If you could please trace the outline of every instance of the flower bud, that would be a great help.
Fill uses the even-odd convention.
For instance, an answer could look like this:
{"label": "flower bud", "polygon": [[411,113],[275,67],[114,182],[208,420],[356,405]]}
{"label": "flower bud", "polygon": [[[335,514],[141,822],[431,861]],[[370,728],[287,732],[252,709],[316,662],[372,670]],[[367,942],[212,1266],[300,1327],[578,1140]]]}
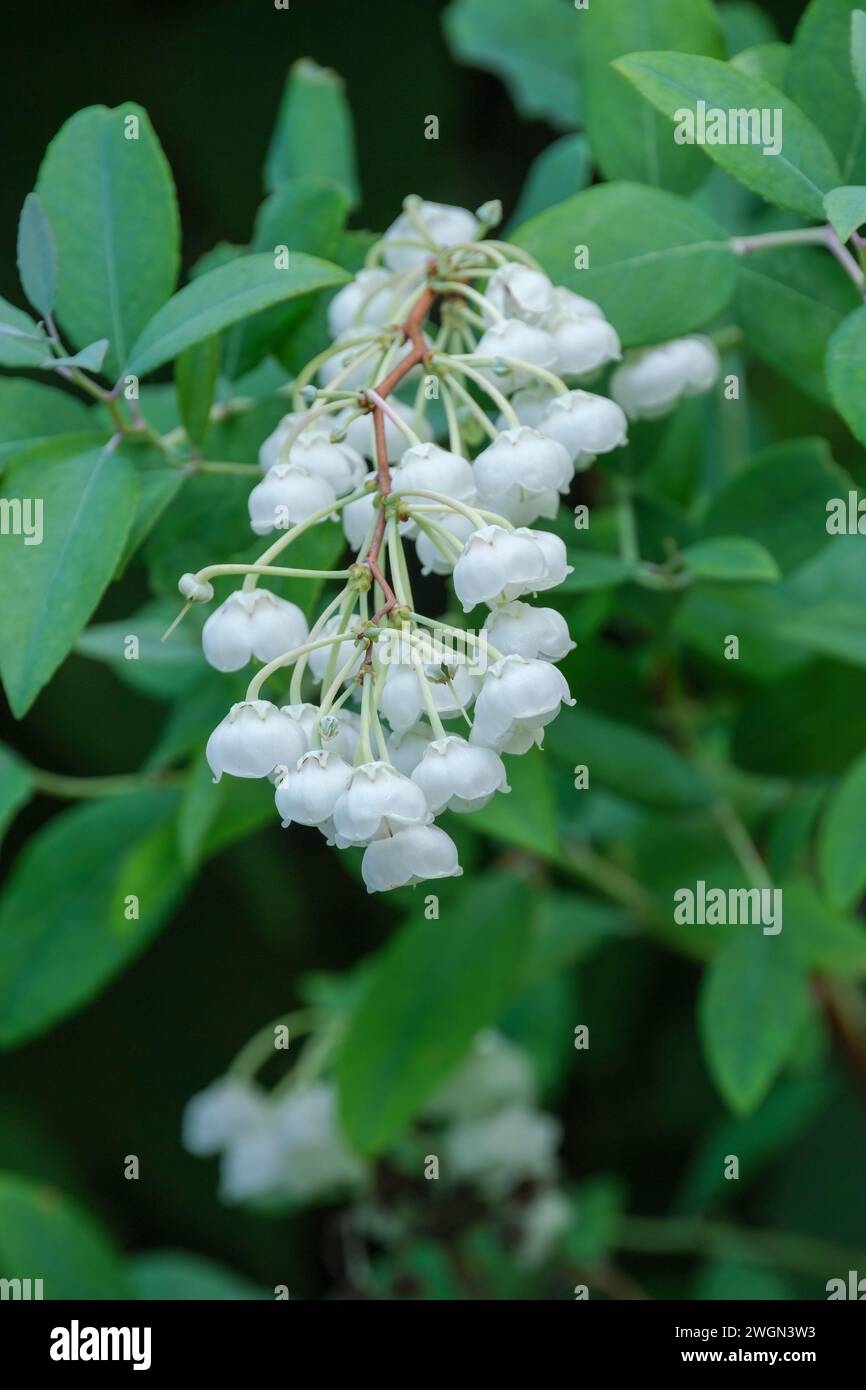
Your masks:
{"label": "flower bud", "polygon": [[208,618],[202,630],[202,644],[205,657],[209,664],[221,672],[236,671],[248,664],[253,656],[265,663],[303,644],[308,636],[307,622],[300,608],[265,589],[257,588],[250,591],[238,590],[231,594]]}
{"label": "flower bud", "polygon": [[389,891],[395,888],[424,881],[462,875],[463,871],[458,862],[456,846],[449,836],[437,826],[426,824],[411,826],[369,844],[362,859],[362,875],[368,892]]}
{"label": "flower bud", "polygon": [[178,588],[181,595],[191,602],[209,602],[214,597],[214,591],[211,583],[199,581],[193,573],[184,573],[178,583]]}

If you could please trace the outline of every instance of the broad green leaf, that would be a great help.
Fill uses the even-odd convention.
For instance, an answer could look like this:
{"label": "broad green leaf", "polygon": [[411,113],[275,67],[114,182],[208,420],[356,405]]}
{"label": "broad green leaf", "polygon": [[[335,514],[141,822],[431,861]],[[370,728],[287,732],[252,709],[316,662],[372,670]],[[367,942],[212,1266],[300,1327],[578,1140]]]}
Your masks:
{"label": "broad green leaf", "polygon": [[862,102],[866,105],[866,12],[856,8],[851,15],[851,63],[855,80]]}
{"label": "broad green leaf", "polygon": [[35,194],[29,193],[25,199],[18,224],[17,261],[21,285],[30,304],[45,318],[53,311],[57,288],[57,249],[53,233],[41,203]]}
{"label": "broad green leaf", "polygon": [[565,1241],[565,1252],[578,1265],[603,1265],[615,1247],[624,1212],[625,1202],[624,1184],[620,1178],[595,1177],[581,1183],[574,1194],[574,1220]]}
{"label": "broad green leaf", "polygon": [[821,403],[831,404],[824,368],[827,345],[847,314],[859,304],[856,288],[833,259],[819,249],[786,247],[784,256],[773,250],[752,253],[743,258],[734,305],[735,313],[750,351]]}
{"label": "broad green leaf", "polygon": [[[687,808],[700,806],[708,801],[710,790],[688,761],[668,743],[634,726],[577,705],[562,710],[560,716],[545,730],[545,749],[570,767],[585,765],[589,771],[589,787],[603,786],[629,799],[654,806]],[[575,789],[575,797],[586,794]]]}
{"label": "broad green leaf", "polygon": [[104,337],[110,341],[107,371],[115,375],[124,367],[131,345],[174,289],[179,265],[179,221],[171,172],[145,110],[133,103],[123,103],[113,110],[96,105],[79,111],[66,122],[48,148],[39,173],[36,190],[56,237],[59,260],[57,311],[61,326],[77,348]]}
{"label": "broad green leaf", "polygon": [[218,336],[212,336],[197,343],[178,355],[175,361],[174,373],[181,418],[189,440],[194,446],[201,447],[207,434],[219,367],[220,347]]}
{"label": "broad green leaf", "polygon": [[826,365],[827,377],[834,403],[852,432],[861,443],[866,442],[866,307],[861,307],[849,316],[837,329],[828,345]]}
{"label": "broad green leaf", "polygon": [[819,862],[822,880],[831,902],[840,907],[852,907],[866,890],[866,756],[859,758],[848,770],[840,784],[833,793],[822,822],[818,848]]}
{"label": "broad green leaf", "polygon": [[146,466],[138,469],[138,500],[124,551],[118,569],[118,574],[122,573],[130,559],[144,542],[165,512],[179,495],[189,480],[183,471],[175,467]]}
{"label": "broad green leaf", "polygon": [[737,765],[750,771],[784,777],[811,776],[843,771],[866,747],[866,679],[862,670],[829,660],[816,661],[743,702],[734,721],[732,755]]}
{"label": "broad green leaf", "polygon": [[698,579],[735,582],[776,581],[781,577],[779,569],[772,555],[758,542],[742,536],[729,536],[700,541],[682,551],[681,558],[686,571]]}
{"label": "broad green leaf", "polygon": [[108,664],[118,677],[134,688],[154,697],[170,700],[184,694],[200,681],[204,669],[200,635],[202,614],[193,611],[164,643],[161,638],[177,614],[181,600],[176,602],[161,599],[149,601],[139,611],[120,621],[102,623],[86,628],[74,644],[76,654]]}
{"label": "broad green leaf", "polygon": [[290,252],[288,268],[278,269],[273,253],[246,256],[204,274],[183,288],[156,313],[132,348],[127,370],[137,375],[149,373],[186,349],[230,325],[269,306],[311,291],[344,282],[349,277],[339,267],[304,254]]}
{"label": "broad green leaf", "polygon": [[81,1301],[127,1299],[133,1295],[119,1255],[102,1229],[77,1205],[53,1187],[4,1171],[0,1176],[0,1279],[42,1279],[42,1292],[38,1295],[31,1289],[30,1298]]}
{"label": "broad green leaf", "polygon": [[212,771],[202,749],[189,770],[178,812],[178,844],[182,862],[189,871],[196,868],[202,856],[204,846],[214,821],[221,811],[226,791],[226,779],[215,785]]}
{"label": "broad green leaf", "polygon": [[628,936],[632,930],[627,914],[601,901],[578,893],[548,890],[535,902],[532,914],[529,958],[526,971],[526,984],[533,985],[553,975],[562,975],[577,959],[582,959],[606,942]]}
{"label": "broad green leaf", "polygon": [[0,382],[0,463],[48,436],[93,430],[93,419],[87,407],[70,394],[53,386],[23,379],[2,378]]}
{"label": "broad green leaf", "polygon": [[734,1259],[713,1262],[703,1267],[694,1282],[693,1290],[690,1297],[699,1301],[784,1301],[794,1299],[796,1295],[791,1282],[773,1269],[756,1268],[749,1262],[750,1252],[743,1241],[745,1263],[739,1263]]}
{"label": "broad green leaf", "polygon": [[[735,143],[708,143],[698,126],[695,137],[707,155],[745,185],[771,203],[814,218],[823,217],[823,195],[842,181],[833,154],[820,133],[798,107],[775,87],[715,59],[674,53],[633,53],[615,65],[654,106],[680,125],[683,111],[695,118],[702,101],[706,111],[721,110],[729,120],[729,113],[755,113],[759,125],[765,112],[771,118],[766,133],[758,128],[755,141],[755,119],[747,141],[738,127]],[[774,154],[767,155],[764,148],[773,148]]]}
{"label": "broad green leaf", "polygon": [[827,215],[842,242],[847,242],[854,231],[866,222],[866,186],[859,185],[836,188],[827,194],[824,201]]}
{"label": "broad green leaf", "polygon": [[[674,194],[633,183],[597,185],[540,214],[521,227],[510,239],[535,255],[552,279],[599,303],[627,346],[660,341],[697,329],[724,309],[734,292],[738,263],[726,234],[703,211]],[[587,247],[588,269],[575,270],[575,249]]]}
{"label": "broad green leaf", "polygon": [[822,133],[836,157],[841,173],[839,184],[866,182],[866,115],[852,66],[852,18],[857,0],[810,0],[799,21],[792,43],[786,90]]}
{"label": "broad green leaf", "polygon": [[777,40],[779,36],[772,19],[756,0],[725,0],[716,7],[725,40],[726,52],[730,58],[754,45],[770,43]]}
{"label": "broad green leaf", "polygon": [[300,175],[313,174],[326,176],[345,188],[354,206],[359,200],[354,136],[350,109],[346,98],[342,79],[330,69],[321,67],[310,59],[300,59],[290,68],[265,165],[265,183],[271,190]]}
{"label": "broad green leaf", "polygon": [[[31,535],[8,536],[0,549],[0,591],[17,596],[15,602],[0,605],[0,671],[13,714],[22,717],[69,651],[117,568],[135,511],[137,488],[135,472],[122,452],[108,453],[95,435],[63,435],[27,450],[10,461],[4,480],[4,497],[20,503],[24,522],[31,504]],[[34,536],[41,516],[41,542],[28,543]]]}
{"label": "broad green leaf", "polygon": [[28,765],[15,753],[4,745],[0,743],[0,843],[6,830],[18,811],[30,798],[33,793],[32,779]]}
{"label": "broad green leaf", "polygon": [[50,343],[40,326],[24,312],[0,297],[0,366],[14,368],[34,368],[42,366],[46,357],[50,355]]}
{"label": "broad green leaf", "polygon": [[[790,936],[804,966],[813,971],[860,980],[866,975],[866,930],[862,922],[848,915],[843,909],[853,904],[863,885],[852,895],[846,891],[847,901],[837,900],[837,905],[827,902],[806,878],[783,884],[785,923],[784,929]],[[842,868],[842,874],[848,873],[847,881],[840,880],[840,887],[851,890],[850,859]],[[843,857],[854,849],[850,839],[847,844],[832,847]],[[826,842],[829,817],[824,821],[824,838],[819,847],[819,856]],[[830,897],[834,897],[828,877],[824,874]],[[861,827],[860,842],[862,855],[863,833]]]}
{"label": "broad green leaf", "polygon": [[511,793],[499,793],[484,807],[472,815],[469,827],[547,859],[557,860],[559,844],[554,791],[545,757],[541,750],[535,749],[521,757],[508,759],[506,767]]}
{"label": "broad green leaf", "polygon": [[57,357],[48,357],[40,365],[45,368],[70,367],[76,367],[98,373],[101,369],[109,347],[108,339],[99,339],[74,354]]}
{"label": "broad green leaf", "polygon": [[639,568],[638,563],[611,553],[572,548],[569,552],[569,562],[574,568],[558,588],[561,593],[584,592],[618,586],[632,578]]}
{"label": "broad green leaf", "polygon": [[[162,790],[140,790],[131,795],[115,796],[61,812],[30,839],[16,862],[0,900],[0,1047],[11,1048],[43,1032],[90,1001],[155,936],[183,883],[176,852],[172,860],[167,843],[173,843],[174,829],[170,819],[176,806],[176,794]],[[134,911],[134,899],[138,900],[138,918],[126,914]]]}
{"label": "broad green leaf", "polygon": [[476,1033],[493,1022],[518,990],[529,941],[530,896],[526,885],[505,874],[479,879],[450,903],[439,919],[426,920],[421,912],[388,943],[380,954],[338,1054],[335,1071],[344,1126],[353,1146],[363,1153],[378,1154],[390,1144],[462,1058]]}
{"label": "broad green leaf", "polygon": [[582,190],[589,183],[591,174],[591,154],[584,135],[566,135],[549,145],[533,162],[522,188],[519,199],[510,223],[516,227],[541,212]]}
{"label": "broad green leaf", "polygon": [[808,976],[784,930],[776,936],[764,935],[760,925],[721,928],[731,934],[714,957],[702,982],[699,1001],[699,1025],[704,1054],[714,1081],[728,1106],[737,1114],[748,1114],[760,1104],[789,1056],[809,1006]]}
{"label": "broad green leaf", "polygon": [[272,1298],[273,1294],[213,1260],[186,1251],[157,1249],[132,1256],[126,1263],[126,1276],[132,1290],[132,1297],[145,1301],[260,1300]]}
{"label": "broad green leaf", "polygon": [[558,129],[572,130],[580,124],[580,96],[577,76],[578,58],[583,37],[582,18],[565,0],[544,0],[532,6],[503,4],[500,0],[454,0],[443,16],[444,33],[457,59],[493,72],[503,79],[520,113],[529,118],[545,118]]}
{"label": "broad green leaf", "polygon": [[719,58],[724,56],[723,36],[711,0],[666,0],[650,5],[641,0],[610,0],[602,4],[591,4],[580,16],[580,61],[587,133],[594,156],[607,180],[632,179],[687,194],[707,176],[707,166],[699,151],[674,142],[669,123],[649,106],[615,66],[615,61],[636,50],[670,50]]}
{"label": "broad green leaf", "polygon": [[846,497],[851,480],[833,461],[828,445],[821,439],[786,440],[760,451],[746,467],[732,477],[711,501],[703,522],[703,535],[708,538],[738,534],[752,539],[768,550],[782,571],[786,573],[827,544],[827,501],[832,498]]}
{"label": "broad green leaf", "polygon": [[741,51],[730,61],[733,67],[751,76],[759,78],[780,90],[784,89],[790,62],[791,50],[787,44],[779,42],[769,42]]}

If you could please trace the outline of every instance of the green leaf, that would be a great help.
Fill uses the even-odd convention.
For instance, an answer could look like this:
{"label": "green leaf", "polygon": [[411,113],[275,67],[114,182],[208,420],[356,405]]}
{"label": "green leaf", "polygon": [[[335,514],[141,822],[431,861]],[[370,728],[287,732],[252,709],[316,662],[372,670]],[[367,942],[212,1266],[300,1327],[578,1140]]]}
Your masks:
{"label": "green leaf", "polygon": [[24,312],[0,297],[0,366],[15,368],[39,368],[50,353],[50,343],[40,326]]}
{"label": "green leaf", "polygon": [[735,313],[750,351],[820,402],[831,404],[824,368],[827,347],[834,332],[860,301],[855,287],[834,260],[818,249],[786,247],[784,256],[770,250],[750,254],[743,259],[735,301]]}
{"label": "green leaf", "polygon": [[756,0],[725,0],[717,8],[719,20],[725,37],[726,52],[731,57],[754,45],[770,43],[777,40],[779,36],[772,19]]}
{"label": "green leaf", "polygon": [[772,555],[758,542],[743,536],[727,536],[701,541],[686,548],[680,555],[686,571],[698,579],[735,582],[776,581],[781,577],[779,569]]}
{"label": "green leaf", "polygon": [[134,688],[154,697],[172,700],[184,694],[200,681],[204,670],[200,634],[202,615],[189,614],[185,622],[163,643],[162,636],[179,611],[180,600],[151,600],[136,613],[120,621],[101,623],[87,628],[76,640],[74,650],[76,654],[108,664],[118,677]]}
{"label": "green leaf", "polygon": [[145,110],[133,103],[124,103],[113,110],[95,105],[72,115],[49,146],[39,172],[37,192],[56,236],[59,260],[58,319],[77,348],[104,337],[111,343],[106,369],[113,374],[123,369],[131,345],[174,289],[179,265],[179,221],[171,172]]}
{"label": "green leaf", "polygon": [[835,332],[828,346],[826,366],[827,378],[834,403],[855,437],[862,443],[866,442],[866,307],[862,307],[848,316]]}
{"label": "green leaf", "polygon": [[273,1298],[269,1292],[215,1261],[185,1251],[162,1249],[146,1251],[131,1257],[126,1263],[126,1274],[134,1298],[147,1301],[262,1300]]}
{"label": "green leaf", "polygon": [[799,21],[792,43],[786,90],[822,133],[836,157],[841,173],[837,183],[866,182],[866,117],[852,67],[852,15],[857,0],[810,0]]}
{"label": "green leaf", "polygon": [[554,791],[545,757],[541,750],[535,749],[525,755],[507,760],[507,774],[511,792],[507,794],[498,794],[484,807],[472,815],[469,827],[544,858],[556,860],[559,849],[559,838]]}
{"label": "green leaf", "polygon": [[47,357],[40,365],[45,368],[70,367],[78,367],[87,371],[100,372],[109,347],[108,339],[99,339],[74,354],[57,357]]}
{"label": "green leaf", "polygon": [[[577,706],[563,709],[557,720],[546,728],[545,747],[568,766],[585,765],[589,768],[589,787],[602,786],[629,799],[655,806],[678,808],[696,807],[706,803],[711,792],[688,761],[670,745],[633,725],[609,718],[589,709]],[[587,794],[575,790],[575,796]]]}
{"label": "green leaf", "polygon": [[[87,1003],[147,944],[163,923],[183,884],[170,817],[176,805],[176,794],[162,790],[141,790],[132,795],[116,796],[60,813],[30,839],[16,862],[0,900],[0,1047],[11,1048],[40,1034]],[[127,899],[138,897],[138,919],[126,917]]]}
{"label": "green leaf", "polygon": [[826,195],[824,203],[827,216],[842,242],[847,242],[855,231],[866,222],[866,185],[839,187]]}
{"label": "green leaf", "polygon": [[559,587],[559,592],[585,592],[618,586],[632,578],[639,568],[638,562],[626,559],[612,553],[571,548],[569,552],[569,562],[573,567],[572,573],[568,575]]}
{"label": "green leaf", "polygon": [[569,1257],[578,1264],[598,1265],[604,1263],[615,1246],[625,1208],[625,1190],[621,1179],[601,1176],[582,1182],[575,1194],[575,1220],[566,1240],[565,1248]]}
{"label": "green leaf", "polygon": [[16,595],[16,602],[0,605],[0,671],[12,711],[20,719],[70,650],[116,570],[134,514],[137,488],[135,472],[122,452],[108,453],[93,434],[58,436],[11,459],[4,481],[5,498],[22,501],[22,518],[26,518],[25,500],[42,510],[42,538],[39,544],[27,544],[31,537],[21,534],[7,537],[0,549],[0,592]]}
{"label": "green leaf", "polygon": [[600,901],[578,893],[549,890],[536,901],[532,912],[529,959],[526,971],[526,985],[534,985],[552,976],[560,976],[577,960],[581,960],[606,942],[628,936],[631,930],[627,914]]}
{"label": "green leaf", "polygon": [[[627,346],[654,342],[684,334],[708,322],[730,302],[736,282],[737,260],[725,231],[691,202],[665,191],[631,183],[597,185],[538,215],[510,238],[534,255],[552,279],[599,303]],[[589,268],[577,271],[574,265],[576,244],[588,248]]]}
{"label": "green leaf", "polygon": [[351,115],[342,79],[330,69],[321,67],[310,59],[301,59],[290,67],[265,165],[265,182],[270,191],[298,175],[315,174],[330,178],[346,190],[354,207],[359,201],[354,138]]}
{"label": "green leaf", "polygon": [[57,250],[53,232],[41,203],[35,194],[29,193],[25,199],[18,224],[17,258],[19,276],[23,290],[30,304],[45,318],[53,312],[57,288]]}
{"label": "green leaf", "polygon": [[[614,64],[650,102],[671,119],[679,122],[684,111],[696,117],[699,101],[723,112],[770,112],[774,122],[767,135],[779,137],[779,150],[767,157],[763,143],[739,142],[719,144],[702,142],[704,152],[735,178],[773,204],[816,218],[823,217],[823,195],[842,181],[833,154],[820,133],[798,107],[773,86],[714,59],[673,53],[634,53]],[[700,127],[695,136],[701,142]]]}
{"label": "green leaf", "polygon": [[618,0],[614,3],[592,5],[579,16],[581,37],[580,53],[587,136],[598,163],[607,180],[633,179],[684,193],[692,191],[707,175],[707,167],[698,150],[674,142],[668,122],[651,109],[616,67],[616,60],[637,49],[666,50],[724,58],[724,47],[720,25],[710,0],[667,0],[661,5],[649,5],[643,0]]}
{"label": "green leaf", "polygon": [[808,977],[784,930],[776,936],[764,935],[760,925],[728,928],[733,933],[715,955],[702,981],[699,1003],[699,1024],[703,1050],[713,1079],[726,1103],[736,1114],[746,1114],[757,1108],[788,1058],[809,1008]]}
{"label": "green leaf", "polygon": [[524,884],[508,875],[479,879],[457,898],[450,901],[440,920],[415,920],[401,930],[382,951],[340,1049],[335,1070],[343,1121],[348,1137],[360,1153],[373,1154],[384,1151],[459,1062],[476,1033],[496,1019],[518,989],[529,940],[529,892]]}
{"label": "green leaf", "polygon": [[866,756],[862,756],[850,767],[831,797],[822,823],[818,845],[818,854],[821,877],[829,898],[837,907],[852,907],[866,891]]}
{"label": "green leaf", "polygon": [[772,1269],[756,1268],[749,1263],[739,1263],[732,1259],[710,1263],[703,1267],[696,1278],[693,1291],[690,1296],[698,1301],[784,1301],[796,1298],[791,1282]]}
{"label": "green leaf", "polygon": [[32,779],[28,765],[4,744],[0,744],[0,841],[20,808],[28,801],[33,793]]}
{"label": "green leaf", "polygon": [[191,443],[199,448],[203,444],[210,422],[210,411],[213,403],[220,357],[219,337],[214,335],[191,346],[177,356],[174,367],[175,381],[182,422]]}
{"label": "green leaf", "polygon": [[117,1252],[106,1235],[84,1211],[54,1188],[12,1173],[0,1173],[0,1277],[7,1279],[42,1279],[42,1294],[30,1293],[33,1298],[40,1296],[47,1300],[109,1300],[130,1298],[132,1293]]}
{"label": "green leaf", "polygon": [[771,446],[756,454],[748,465],[732,477],[714,496],[704,517],[703,532],[705,537],[729,536],[735,533],[751,538],[768,550],[782,571],[788,572],[827,544],[827,500],[846,496],[851,480],[833,461],[828,445],[821,439],[793,439]]}
{"label": "green leaf", "polygon": [[784,89],[790,62],[791,51],[787,44],[780,42],[769,42],[745,49],[736,55],[731,61],[731,65],[738,70],[760,79],[781,90]]}
{"label": "green leaf", "polygon": [[851,64],[856,84],[862,101],[866,104],[866,12],[855,8],[851,16]]}
{"label": "green leaf", "polygon": [[[807,969],[854,979],[862,979],[866,973],[866,930],[861,922],[847,915],[841,908],[850,905],[862,890],[862,885],[849,902],[827,903],[807,879],[784,884],[785,931],[789,933],[802,962]],[[849,839],[848,845],[839,847],[842,856],[852,847]],[[852,880],[849,876],[843,884],[847,891]],[[842,868],[843,874],[851,869],[850,862]],[[861,830],[860,842],[862,847],[863,839]],[[823,846],[819,843],[819,856]]]}
{"label": "green leaf", "polygon": [[182,351],[234,323],[269,306],[314,290],[342,283],[349,278],[338,266],[300,253],[290,253],[288,269],[277,269],[274,254],[260,254],[243,257],[202,275],[183,288],[156,313],[134,345],[127,369],[137,375],[144,375],[175,357]]}
{"label": "green leaf", "polygon": [[1,378],[0,383],[0,463],[48,436],[92,430],[93,418],[85,405],[72,395],[53,386],[23,379]]}
{"label": "green leaf", "polygon": [[187,777],[178,815],[178,843],[181,859],[187,870],[191,871],[197,867],[202,857],[205,845],[214,822],[220,812],[227,788],[224,781],[215,785],[213,775],[202,748],[193,762]]}
{"label": "green leaf", "polygon": [[866,747],[866,706],[863,671],[829,660],[815,662],[746,700],[736,716],[733,731],[733,758],[739,766],[751,771],[790,778],[840,772]]}
{"label": "green leaf", "polygon": [[170,505],[178,496],[188,480],[183,471],[175,467],[151,467],[141,467],[138,472],[138,501],[128,537],[118,569],[118,574],[122,573],[130,559],[146,539]]}
{"label": "green leaf", "polygon": [[510,223],[516,228],[525,221],[586,187],[591,177],[591,154],[584,135],[566,135],[549,145],[532,163]]}
{"label": "green leaf", "polygon": [[558,129],[573,130],[580,122],[580,96],[577,75],[578,57],[583,34],[582,24],[585,17],[558,0],[528,6],[503,4],[500,0],[454,0],[443,16],[444,33],[457,59],[493,72],[503,79],[519,112],[528,118],[545,118]]}

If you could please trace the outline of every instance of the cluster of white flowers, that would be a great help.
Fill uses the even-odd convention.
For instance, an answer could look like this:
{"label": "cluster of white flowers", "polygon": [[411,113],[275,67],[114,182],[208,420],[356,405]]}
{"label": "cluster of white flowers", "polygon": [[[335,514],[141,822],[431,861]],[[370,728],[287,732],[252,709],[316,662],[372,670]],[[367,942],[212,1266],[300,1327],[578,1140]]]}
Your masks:
{"label": "cluster of white flowers", "polygon": [[[191,603],[211,600],[215,576],[243,574],[243,584],[210,615],[203,629],[204,657],[220,671],[236,671],[254,658],[264,664],[208,741],[207,756],[214,774],[272,779],[281,823],[315,826],[336,846],[364,846],[363,877],[370,892],[461,873],[455,845],[433,821],[442,810],[473,811],[509,787],[501,755],[527,752],[571,696],[556,665],[574,646],[557,610],[522,601],[559,586],[570,571],[563,540],[533,523],[554,517],[576,471],[626,443],[626,415],[652,414],[683,391],[699,390],[709,368],[693,361],[696,339],[650,351],[616,369],[624,406],[583,386],[622,353],[616,332],[596,304],[552,282],[523,251],[487,237],[500,212],[492,203],[476,213],[410,198],[361,271],[329,303],[330,347],[307,364],[294,383],[293,409],[261,447],[262,480],[249,495],[250,523],[256,535],[279,534],[253,565],[216,564],[181,578],[180,591]],[[412,545],[423,573],[449,575],[464,612],[488,609],[480,632],[449,627],[416,611],[405,548]],[[343,570],[316,573],[279,564],[283,551],[308,528],[339,515],[356,559]],[[267,576],[339,579],[343,586],[310,627],[299,608],[259,586]],[[264,683],[288,666],[295,668],[284,703],[260,698]]]}
{"label": "cluster of white flowers", "polygon": [[[509,1215],[519,1234],[518,1256],[525,1264],[540,1264],[574,1218],[572,1203],[558,1186],[557,1152],[562,1136],[560,1121],[538,1108],[535,1077],[527,1053],[495,1030],[486,1030],[475,1037],[466,1060],[426,1106],[421,1119],[436,1128],[427,1141],[441,1159],[439,1178],[447,1187],[470,1186],[484,1204],[498,1211],[524,1183],[531,1186],[531,1197],[508,1207]],[[183,1120],[183,1142],[188,1151],[200,1157],[220,1156],[220,1197],[227,1203],[271,1207],[287,1203],[300,1206],[337,1197],[356,1203],[365,1223],[377,1213],[370,1167],[351,1153],[341,1131],[334,1088],[329,1080],[317,1078],[268,1093],[249,1078],[228,1074],[188,1101]],[[380,1234],[388,1228],[387,1213],[380,1212],[374,1224]]]}

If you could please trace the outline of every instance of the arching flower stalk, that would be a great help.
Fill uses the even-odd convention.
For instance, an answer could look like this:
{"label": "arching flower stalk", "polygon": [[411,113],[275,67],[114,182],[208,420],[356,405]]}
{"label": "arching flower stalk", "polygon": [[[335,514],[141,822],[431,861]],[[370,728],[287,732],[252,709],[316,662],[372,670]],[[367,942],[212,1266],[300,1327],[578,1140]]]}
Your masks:
{"label": "arching flower stalk", "polygon": [[[208,618],[203,632],[204,657],[220,671],[236,671],[253,657],[264,663],[209,740],[207,753],[214,775],[271,778],[281,822],[316,826],[336,846],[364,845],[363,877],[370,892],[461,873],[454,843],[433,821],[442,809],[469,813],[509,789],[502,754],[521,754],[542,741],[544,728],[572,698],[555,665],[573,646],[560,613],[525,601],[554,588],[570,573],[564,543],[554,532],[534,527],[539,518],[552,519],[577,470],[626,442],[626,414],[616,402],[584,389],[587,380],[621,355],[618,336],[597,305],[553,283],[526,253],[487,236],[501,212],[493,203],[474,213],[413,198],[368,256],[367,265],[328,306],[332,346],[308,363],[294,383],[293,409],[260,448],[263,477],[249,496],[250,521],[257,536],[279,532],[254,564],[213,564],[179,581],[189,602],[210,601],[216,576],[243,575],[242,584]],[[465,613],[487,609],[478,630],[465,632],[416,611],[407,548],[414,548],[421,571],[449,576]],[[322,573],[283,564],[293,542],[313,526],[339,516],[355,557],[345,569]],[[302,612],[259,583],[272,577],[325,577],[342,583],[310,628]],[[275,694],[282,672],[294,668],[286,700]],[[319,687],[315,701],[304,697],[313,682]]]}

